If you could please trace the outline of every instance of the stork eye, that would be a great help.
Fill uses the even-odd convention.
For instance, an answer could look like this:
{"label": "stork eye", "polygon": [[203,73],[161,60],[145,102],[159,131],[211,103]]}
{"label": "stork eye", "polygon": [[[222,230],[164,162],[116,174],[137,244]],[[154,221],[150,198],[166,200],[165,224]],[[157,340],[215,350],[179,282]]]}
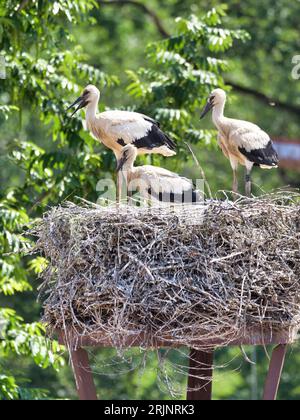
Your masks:
{"label": "stork eye", "polygon": [[215,98],[215,96],[211,96],[210,98],[210,102],[212,102]]}

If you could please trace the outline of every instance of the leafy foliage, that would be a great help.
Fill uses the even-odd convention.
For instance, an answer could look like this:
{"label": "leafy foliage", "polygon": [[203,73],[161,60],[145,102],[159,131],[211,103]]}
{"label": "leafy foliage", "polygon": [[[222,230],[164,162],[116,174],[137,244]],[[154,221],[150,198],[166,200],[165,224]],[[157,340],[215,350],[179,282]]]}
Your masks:
{"label": "leafy foliage", "polygon": [[[106,151],[101,154],[95,152],[95,143],[83,129],[80,116],[71,119],[66,115],[67,97],[78,95],[82,87],[88,83],[93,83],[100,87],[112,87],[119,82],[115,76],[108,76],[98,69],[85,63],[81,48],[73,44],[68,25],[78,24],[97,3],[88,0],[44,2],[40,1],[28,2],[21,11],[15,2],[7,0],[0,11],[1,35],[1,50],[5,57],[8,77],[1,86],[1,96],[5,102],[1,105],[0,112],[5,119],[18,114],[18,126],[22,128],[25,108],[45,127],[42,133],[50,140],[51,147],[46,149],[41,141],[39,145],[26,139],[16,137],[11,145],[10,159],[24,174],[24,183],[7,191],[1,191],[0,212],[1,273],[0,282],[0,292],[6,295],[32,290],[28,278],[28,272],[40,273],[46,260],[39,258],[27,261],[21,257],[20,251],[31,244],[20,234],[22,227],[28,223],[31,217],[39,215],[49,203],[56,203],[76,195],[94,199],[97,180],[95,176],[101,164],[104,171],[112,169],[112,161]],[[203,98],[213,86],[224,86],[219,71],[227,66],[227,62],[218,57],[210,57],[208,51],[217,55],[231,47],[234,39],[245,39],[245,34],[239,31],[222,30],[220,26],[223,8],[210,12],[201,21],[194,15],[190,20],[178,19],[178,34],[170,39],[150,46],[148,55],[152,65],[150,69],[141,69],[137,74],[128,72],[132,82],[128,89],[132,95],[141,99],[141,106],[161,120],[170,131],[182,136],[182,131],[191,140],[208,142],[211,138],[211,132],[200,132],[191,126],[191,112],[203,102]],[[0,353],[4,358],[13,353],[19,356],[30,356],[39,367],[46,368],[50,365],[58,369],[62,362],[58,356],[59,346],[54,342],[50,349],[43,336],[44,328],[36,323],[26,324],[14,310],[2,308],[0,314],[2,326]],[[17,398],[23,395],[17,379],[3,367],[0,382],[3,398]]]}
{"label": "leafy foliage", "polygon": [[[150,69],[141,68],[138,72],[129,71],[128,75],[131,81],[128,90],[130,94],[141,101],[141,108],[146,109],[159,120],[171,131],[178,141],[187,140],[208,145],[214,137],[212,131],[198,130],[193,117],[196,110],[203,106],[208,95],[214,88],[219,87],[226,88],[221,73],[228,68],[228,62],[221,55],[231,48],[236,40],[243,41],[248,39],[247,33],[240,30],[222,29],[222,18],[225,14],[224,7],[219,7],[212,10],[201,18],[193,15],[188,19],[180,18],[176,19],[177,27],[177,34],[168,39],[151,44],[148,49],[148,58],[152,64]],[[184,153],[181,149],[181,159]]]}
{"label": "leafy foliage", "polygon": [[[107,76],[101,71],[82,62],[83,56],[81,49],[73,45],[67,25],[79,23],[97,3],[90,0],[45,2],[46,1],[31,1],[20,10],[17,2],[8,0],[1,3],[0,9],[1,39],[1,49],[6,61],[8,79],[1,82],[1,97],[4,102],[0,108],[0,114],[7,120],[13,113],[18,114],[17,126],[22,127],[23,110],[28,108],[46,129],[45,133],[57,144],[50,151],[30,141],[17,138],[11,148],[10,160],[24,172],[24,183],[13,189],[1,190],[0,203],[0,293],[7,295],[33,290],[28,278],[29,271],[39,274],[45,262],[42,258],[30,259],[23,259],[20,252],[30,246],[29,240],[21,235],[22,228],[50,202],[57,202],[67,196],[74,194],[83,195],[88,192],[95,191],[95,179],[94,174],[100,162],[100,156],[94,152],[94,144],[83,130],[80,118],[70,120],[65,113],[66,105],[66,95],[75,95],[89,81],[101,86],[111,86],[118,82],[116,78]],[[37,397],[46,395],[36,390],[32,392],[21,387],[5,362],[5,358],[15,354],[19,356],[30,356],[37,365],[45,370],[50,365],[57,369],[62,366],[63,360],[59,355],[61,350],[57,343],[49,344],[44,337],[44,327],[37,323],[26,323],[13,309],[1,308],[0,313],[1,330],[0,345],[0,398],[8,399]]]}
{"label": "leafy foliage", "polygon": [[2,252],[2,256],[0,256],[0,291],[7,295],[11,295],[17,292],[32,290],[27,280],[26,270],[25,270],[20,263],[20,256],[17,256],[19,252],[26,247],[27,242],[18,232],[23,224],[28,223],[28,217],[24,209],[17,209],[10,206],[8,200],[3,200],[0,204],[0,243]]}
{"label": "leafy foliage", "polygon": [[[47,387],[54,396],[76,397],[69,368],[61,368],[59,378],[49,369],[40,373],[38,366],[59,368],[62,362],[57,344],[52,348],[44,340],[42,327],[35,323],[39,310],[34,303],[34,280],[47,262],[42,258],[21,258],[17,251],[31,244],[20,234],[23,227],[53,204],[79,196],[95,200],[97,178],[113,170],[114,164],[111,153],[98,144],[83,130],[80,115],[70,120],[65,111],[70,99],[74,99],[85,84],[94,83],[103,90],[104,102],[112,106],[136,108],[160,120],[164,128],[178,140],[181,149],[178,157],[164,162],[172,169],[195,175],[195,170],[182,141],[190,141],[198,152],[213,190],[229,186],[228,170],[220,154],[212,153],[207,146],[214,144],[215,132],[210,129],[199,129],[198,108],[202,106],[209,91],[216,86],[224,86],[223,72],[231,69],[226,78],[261,91],[290,103],[299,104],[299,83],[290,81],[291,58],[299,49],[298,15],[300,3],[284,0],[263,2],[227,0],[228,16],[218,0],[208,2],[201,0],[147,0],[147,6],[154,10],[173,36],[169,39],[152,43],[160,38],[153,23],[136,8],[129,6],[98,5],[96,0],[21,1],[1,0],[0,5],[0,55],[5,56],[8,78],[0,82],[0,308],[0,399],[36,399],[48,397],[45,391],[32,388],[30,382],[24,381],[26,375],[42,388]],[[240,98],[230,94],[229,113],[261,124],[273,134],[297,137],[300,128],[297,116],[263,105],[247,96]],[[157,388],[154,357],[143,378],[132,370],[118,379],[95,376],[101,395],[109,398],[161,398],[166,395]],[[249,398],[249,385],[255,376],[247,364],[241,373],[229,371],[215,387],[215,396],[226,398]],[[282,396],[298,399],[299,395],[298,378],[294,373],[299,357],[295,354],[283,378]],[[217,365],[227,364],[230,359],[237,361],[233,370],[238,370],[243,361],[235,349],[218,352]],[[256,182],[268,189],[281,184],[276,172],[261,175],[262,171],[256,173]],[[265,372],[264,351],[258,354],[258,382],[261,387]],[[112,351],[107,349],[96,356],[97,365],[106,365]],[[124,94],[125,72],[128,68],[135,70],[128,72],[130,96]],[[145,46],[150,42],[147,65],[145,69]],[[250,40],[240,27],[252,34]],[[208,13],[199,19],[205,9]]]}

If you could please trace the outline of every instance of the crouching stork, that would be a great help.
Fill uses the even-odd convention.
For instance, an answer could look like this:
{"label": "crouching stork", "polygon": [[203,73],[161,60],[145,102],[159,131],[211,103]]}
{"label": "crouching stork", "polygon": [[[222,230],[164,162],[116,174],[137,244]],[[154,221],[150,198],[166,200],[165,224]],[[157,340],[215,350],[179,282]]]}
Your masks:
{"label": "crouching stork", "polygon": [[98,105],[100,97],[100,92],[94,85],[88,85],[85,89],[82,94],[68,109],[76,107],[72,116],[82,108],[86,108],[86,123],[87,127],[95,138],[113,151],[116,157],[117,161],[119,161],[123,149],[126,145],[131,144],[135,146],[138,154],[160,154],[167,157],[175,155],[176,145],[172,139],[160,129],[159,123],[146,115],[134,112],[115,110],[98,113]]}
{"label": "crouching stork", "polygon": [[180,204],[184,203],[189,204],[200,202],[202,196],[200,192],[194,189],[193,183],[189,180],[180,176],[177,174],[159,167],[148,165],[135,167],[134,164],[138,154],[138,149],[134,146],[129,144],[123,148],[122,154],[117,167],[118,172],[120,172],[126,181],[127,186],[129,193],[138,190],[143,198],[152,201],[158,201],[166,203],[175,203]]}
{"label": "crouching stork", "polygon": [[226,101],[226,93],[221,89],[217,89],[212,92],[204,109],[201,115],[201,120],[212,108],[212,116],[213,122],[218,130],[218,141],[223,153],[230,161],[234,176],[233,187],[233,192],[238,194],[238,183],[237,172],[239,164],[246,167],[246,195],[251,197],[251,173],[254,165],[264,169],[268,169],[277,168],[279,161],[278,155],[268,134],[256,125],[246,121],[228,118],[224,117],[224,109]]}

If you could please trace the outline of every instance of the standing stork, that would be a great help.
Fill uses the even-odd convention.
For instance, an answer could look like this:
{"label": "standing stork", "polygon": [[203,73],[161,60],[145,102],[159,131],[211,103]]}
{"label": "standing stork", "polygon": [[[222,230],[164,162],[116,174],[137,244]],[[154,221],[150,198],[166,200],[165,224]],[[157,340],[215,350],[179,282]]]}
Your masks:
{"label": "standing stork", "polygon": [[82,108],[86,108],[86,123],[87,127],[95,138],[113,151],[118,162],[121,156],[122,150],[127,144],[131,144],[135,146],[139,154],[152,154],[156,153],[167,157],[175,155],[176,144],[170,137],[161,130],[158,122],[147,116],[139,113],[126,111],[115,110],[98,113],[98,105],[100,97],[100,92],[94,85],[88,85],[84,90],[82,94],[68,109],[76,107],[72,116]]}
{"label": "standing stork", "polygon": [[126,181],[129,190],[138,189],[143,198],[148,199],[154,199],[158,201],[170,203],[195,203],[201,201],[201,196],[200,192],[194,189],[193,183],[189,180],[180,176],[177,174],[159,167],[148,165],[135,167],[134,164],[138,154],[138,149],[134,146],[129,144],[123,148],[122,154],[118,164],[117,171],[121,172]]}
{"label": "standing stork", "polygon": [[[98,113],[98,107],[100,96],[100,92],[94,85],[88,85],[84,90],[82,94],[68,109],[76,107],[72,116],[82,108],[86,108],[86,123],[87,127],[95,138],[114,152],[118,163],[120,159],[123,149],[126,145],[131,144],[137,148],[139,154],[160,154],[166,157],[176,155],[176,145],[172,139],[160,129],[159,123],[146,115],[134,112],[115,110]],[[117,184],[117,201],[119,201],[122,187],[121,180],[118,175]]]}
{"label": "standing stork", "polygon": [[251,197],[251,173],[254,165],[264,169],[277,168],[279,160],[278,155],[273,146],[273,143],[268,134],[255,124],[245,121],[224,117],[224,109],[226,101],[226,94],[224,90],[220,89],[216,89],[210,95],[207,103],[201,115],[201,119],[212,109],[212,116],[213,122],[218,130],[218,141],[223,153],[230,161],[234,176],[233,185],[233,192],[238,194],[238,183],[237,172],[239,164],[246,167],[246,195]]}

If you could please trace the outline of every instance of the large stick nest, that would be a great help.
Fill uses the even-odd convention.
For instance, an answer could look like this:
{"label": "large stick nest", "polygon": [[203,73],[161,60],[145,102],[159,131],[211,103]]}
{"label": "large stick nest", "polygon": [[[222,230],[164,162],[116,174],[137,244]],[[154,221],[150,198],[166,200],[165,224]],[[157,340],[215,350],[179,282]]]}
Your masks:
{"label": "large stick nest", "polygon": [[202,205],[169,209],[150,209],[125,206],[106,207],[70,204],[54,208],[45,215],[36,228],[37,241],[36,250],[49,259],[49,265],[43,273],[44,320],[52,331],[64,328],[75,330],[79,334],[92,334],[103,330],[112,336],[137,332],[149,333],[157,337],[168,337],[188,344],[201,332],[209,337],[225,334],[237,334],[243,329],[267,325],[275,329],[295,327],[300,326],[300,200],[296,194],[283,193],[255,199],[242,199],[235,203],[227,201],[212,201]]}

